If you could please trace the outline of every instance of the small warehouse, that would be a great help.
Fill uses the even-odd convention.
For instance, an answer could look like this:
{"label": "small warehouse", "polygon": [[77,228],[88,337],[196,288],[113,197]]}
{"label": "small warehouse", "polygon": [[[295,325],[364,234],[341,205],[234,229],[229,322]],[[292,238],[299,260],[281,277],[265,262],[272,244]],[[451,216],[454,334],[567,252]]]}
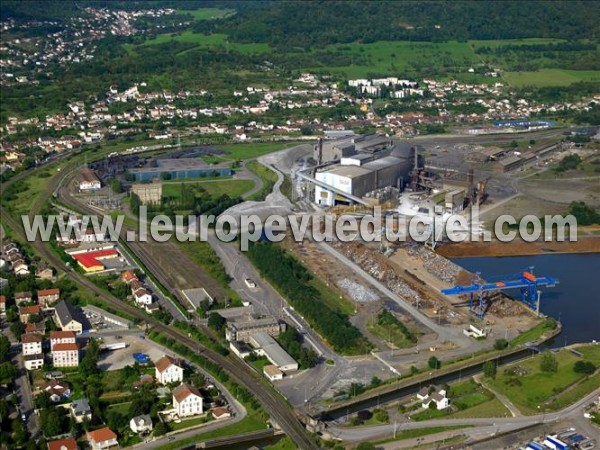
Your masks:
{"label": "small warehouse", "polygon": [[298,369],[298,363],[277,343],[273,337],[263,332],[259,332],[250,336],[250,343],[254,348],[256,353],[267,357],[277,368],[283,372],[293,371]]}

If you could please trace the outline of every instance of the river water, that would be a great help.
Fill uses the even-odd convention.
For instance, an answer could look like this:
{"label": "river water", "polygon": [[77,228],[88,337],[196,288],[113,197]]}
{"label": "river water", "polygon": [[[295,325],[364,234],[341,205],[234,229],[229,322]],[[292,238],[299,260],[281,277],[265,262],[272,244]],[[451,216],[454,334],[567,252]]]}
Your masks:
{"label": "river water", "polygon": [[[560,283],[552,288],[542,288],[541,309],[543,313],[562,322],[563,328],[561,335],[557,336],[551,346],[559,346],[581,342],[600,341],[600,253],[589,254],[551,254],[530,256],[456,258],[452,261],[471,272],[481,272],[483,278],[507,274],[514,274],[534,265],[534,274],[538,276],[550,276],[558,279]],[[519,298],[520,290],[508,290],[507,294]]]}

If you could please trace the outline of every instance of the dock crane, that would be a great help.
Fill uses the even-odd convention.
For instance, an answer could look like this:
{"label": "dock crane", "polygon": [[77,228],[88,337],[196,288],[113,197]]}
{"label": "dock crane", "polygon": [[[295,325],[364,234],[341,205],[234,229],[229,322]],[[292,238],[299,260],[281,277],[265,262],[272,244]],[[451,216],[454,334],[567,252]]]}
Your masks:
{"label": "dock crane", "polygon": [[[441,290],[441,293],[447,295],[454,295],[469,294],[469,307],[479,319],[483,319],[487,305],[486,299],[489,293],[509,289],[520,289],[522,303],[534,310],[539,315],[541,292],[540,287],[553,287],[559,283],[558,279],[550,277],[536,277],[533,273],[533,267],[528,268],[530,269],[511,277],[500,277],[496,282],[486,281],[481,278],[481,273],[477,273],[478,279],[467,285],[456,285],[455,287]],[[475,305],[475,296],[478,295],[478,305]]]}

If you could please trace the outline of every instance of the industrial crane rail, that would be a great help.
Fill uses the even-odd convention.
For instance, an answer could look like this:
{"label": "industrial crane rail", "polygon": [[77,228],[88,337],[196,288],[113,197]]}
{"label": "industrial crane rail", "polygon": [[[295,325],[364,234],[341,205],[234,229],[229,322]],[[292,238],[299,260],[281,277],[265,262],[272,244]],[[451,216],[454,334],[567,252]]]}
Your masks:
{"label": "industrial crane rail", "polygon": [[[469,307],[475,313],[479,319],[484,317],[486,306],[486,296],[489,292],[513,289],[521,289],[521,300],[523,304],[533,309],[539,314],[540,299],[541,295],[540,287],[553,287],[559,283],[558,279],[551,277],[536,277],[532,272],[533,267],[528,271],[523,271],[517,279],[500,278],[497,282],[475,281],[468,285],[457,285],[451,288],[443,289],[440,292],[445,295],[454,295],[469,294]],[[475,294],[479,294],[479,303],[477,308],[475,308]],[[480,277],[480,273],[476,274]]]}

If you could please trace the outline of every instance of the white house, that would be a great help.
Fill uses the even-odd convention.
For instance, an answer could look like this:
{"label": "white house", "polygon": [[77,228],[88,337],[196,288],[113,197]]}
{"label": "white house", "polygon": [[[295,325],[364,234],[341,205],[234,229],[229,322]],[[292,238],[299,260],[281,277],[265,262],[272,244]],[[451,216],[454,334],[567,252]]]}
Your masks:
{"label": "white house", "polygon": [[50,346],[51,348],[58,344],[65,344],[69,343],[74,344],[76,343],[76,336],[75,332],[71,331],[52,331],[50,334]]}
{"label": "white house", "polygon": [[176,360],[170,357],[165,355],[155,363],[155,377],[159,383],[164,384],[175,382],[181,382],[183,379],[183,369]]}
{"label": "white house", "polygon": [[37,355],[42,353],[42,343],[43,339],[41,335],[33,333],[23,334],[21,340],[22,338],[22,352],[24,356],[31,355]]}
{"label": "white house", "polygon": [[436,405],[436,409],[441,410],[447,408],[449,405],[449,401],[446,395],[446,390],[440,388],[436,386],[429,386],[421,389],[417,394],[418,400],[422,402],[422,408],[429,408],[430,403],[433,401]]}
{"label": "white house", "polygon": [[25,355],[24,358],[24,365],[27,370],[34,370],[42,368],[44,363],[44,357],[42,353],[38,353],[40,354]]}
{"label": "white house", "polygon": [[183,383],[173,390],[172,394],[173,396],[173,408],[179,417],[185,417],[203,414],[203,399],[199,391],[192,386]]}
{"label": "white house", "polygon": [[52,354],[52,358],[54,367],[77,367],[79,364],[79,346],[75,343],[60,343],[55,345],[51,348]]}
{"label": "white house", "polygon": [[109,427],[105,427],[100,429],[92,431],[87,432],[88,441],[90,445],[93,450],[101,450],[109,448],[114,446],[118,446],[117,436]]}
{"label": "white house", "polygon": [[138,305],[151,305],[153,300],[151,294],[149,294],[147,290],[143,288],[139,288],[134,292],[134,296],[135,300]]}
{"label": "white house", "polygon": [[152,421],[149,415],[142,415],[134,417],[130,421],[130,428],[134,433],[138,433],[149,432],[153,430],[153,426]]}

